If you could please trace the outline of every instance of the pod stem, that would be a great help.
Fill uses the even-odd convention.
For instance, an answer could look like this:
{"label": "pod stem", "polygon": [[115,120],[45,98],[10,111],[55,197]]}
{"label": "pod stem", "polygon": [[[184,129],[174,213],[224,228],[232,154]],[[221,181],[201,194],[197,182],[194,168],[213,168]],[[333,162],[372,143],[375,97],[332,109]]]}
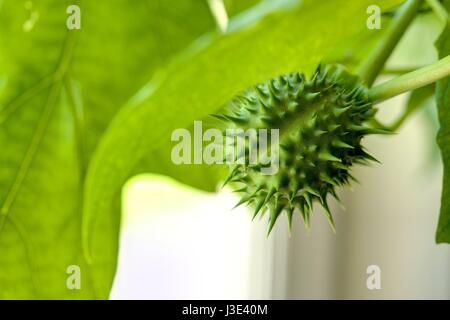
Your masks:
{"label": "pod stem", "polygon": [[375,48],[366,60],[363,61],[358,68],[357,73],[362,79],[368,87],[371,87],[376,78],[383,68],[384,65],[409,25],[414,18],[423,0],[408,0],[399,8],[382,38]]}
{"label": "pod stem", "polygon": [[427,85],[446,77],[450,76],[450,55],[430,65],[400,76],[384,83],[374,87],[369,90],[369,96],[372,101],[377,102],[391,98],[402,93],[416,89]]}

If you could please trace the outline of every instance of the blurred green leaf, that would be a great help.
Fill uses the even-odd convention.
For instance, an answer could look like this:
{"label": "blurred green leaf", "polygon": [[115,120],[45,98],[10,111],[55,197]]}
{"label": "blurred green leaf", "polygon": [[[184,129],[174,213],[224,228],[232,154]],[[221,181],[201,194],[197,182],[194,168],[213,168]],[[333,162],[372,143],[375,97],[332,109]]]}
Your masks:
{"label": "blurred green leaf", "polygon": [[389,130],[396,131],[400,128],[403,123],[408,119],[410,115],[417,111],[419,108],[423,107],[426,102],[432,97],[434,96],[435,90],[435,83],[428,85],[412,91],[410,95],[406,104],[405,109],[402,114],[393,124],[389,126]]}
{"label": "blurred green leaf", "polygon": [[[86,168],[99,137],[115,113],[147,80],[150,74],[160,67],[175,53],[215,25],[206,2],[197,0],[157,1],[134,0],[132,6],[128,0],[72,1],[49,0],[40,1],[4,0],[0,11],[0,68],[2,74],[0,102],[0,228],[0,298],[107,298],[115,271],[116,251],[110,254],[118,239],[114,239],[115,244],[105,243],[102,272],[92,273],[81,253],[81,208],[83,201],[82,190]],[[81,30],[66,30],[66,10],[69,3],[81,6]],[[67,269],[71,265],[81,266],[81,290],[68,290],[66,285]],[[118,227],[118,218],[113,222]]]}
{"label": "blurred green leaf", "polygon": [[224,0],[224,3],[226,8],[229,15],[230,16],[234,16],[234,15],[243,11],[261,2],[262,1],[268,1],[266,0]]}
{"label": "blurred green leaf", "polygon": [[[201,166],[190,165],[180,166],[174,173],[171,158],[171,134],[176,128],[190,128],[194,120],[203,119],[220,108],[237,93],[255,84],[278,75],[296,70],[310,74],[325,57],[331,54],[336,47],[353,40],[355,35],[366,29],[366,9],[373,1],[330,0],[326,1],[307,1],[299,8],[270,15],[252,27],[222,36],[213,34],[199,42],[169,68],[168,72],[161,75],[116,116],[102,139],[90,165],[85,187],[83,245],[95,269],[102,270],[102,253],[106,247],[115,249],[119,230],[117,221],[121,218],[115,214],[113,202],[119,198],[122,186],[132,173],[140,159],[147,158],[147,170],[173,176],[182,181],[193,172],[201,170]],[[387,0],[376,2],[384,9],[392,7],[402,1]]]}
{"label": "blurred green leaf", "polygon": [[[441,152],[444,169],[443,183],[440,214],[436,235],[436,243],[450,243],[450,78],[448,77],[437,82],[436,87],[436,100],[438,108],[438,113],[440,125],[437,140]],[[447,57],[450,53],[450,24],[448,22],[436,44],[440,58]],[[447,6],[450,10],[450,0]]]}

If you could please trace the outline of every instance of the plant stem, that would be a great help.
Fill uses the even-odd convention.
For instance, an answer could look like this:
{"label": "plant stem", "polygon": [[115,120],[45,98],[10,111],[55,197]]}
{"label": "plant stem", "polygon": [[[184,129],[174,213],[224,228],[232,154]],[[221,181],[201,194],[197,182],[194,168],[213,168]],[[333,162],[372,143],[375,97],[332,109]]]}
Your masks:
{"label": "plant stem", "polygon": [[450,18],[450,17],[447,11],[443,5],[437,0],[426,0],[431,9],[433,10],[436,15],[443,23],[447,23],[447,22]]}
{"label": "plant stem", "polygon": [[378,75],[400,39],[416,14],[423,0],[409,0],[398,9],[398,10],[379,43],[366,60],[363,61],[359,67],[357,72],[369,88],[372,85]]}
{"label": "plant stem", "polygon": [[450,55],[430,65],[409,73],[403,75],[372,88],[369,92],[369,96],[372,101],[376,102],[388,99],[405,92],[419,88],[446,77],[450,75]]}
{"label": "plant stem", "polygon": [[416,70],[424,66],[417,66],[415,67],[408,67],[390,68],[383,68],[380,74],[391,75],[402,75]]}

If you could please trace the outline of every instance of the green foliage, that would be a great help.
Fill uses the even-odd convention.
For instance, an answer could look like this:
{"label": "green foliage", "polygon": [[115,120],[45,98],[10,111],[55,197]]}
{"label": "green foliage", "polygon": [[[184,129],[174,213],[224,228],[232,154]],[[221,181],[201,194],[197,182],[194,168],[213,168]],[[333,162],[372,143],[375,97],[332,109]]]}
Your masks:
{"label": "green foliage", "polygon": [[[0,219],[0,298],[106,298],[115,272],[116,250],[110,250],[117,242],[117,238],[105,240],[103,258],[103,271],[94,275],[81,254],[81,209],[83,201],[82,192],[84,177],[91,155],[101,134],[117,110],[145,83],[149,75],[167,61],[168,57],[214,26],[207,4],[196,0],[171,3],[164,1],[134,1],[132,6],[128,0],[98,1],[74,1],[70,4],[79,4],[82,11],[82,30],[67,30],[66,25],[68,2],[53,0],[34,2],[8,0],[3,2],[0,14],[0,64],[6,79],[6,84],[0,96]],[[68,265],[79,265],[81,269],[81,291],[66,289],[67,269]],[[113,225],[119,225],[116,218]]]}
{"label": "green foliage", "polygon": [[[222,109],[232,97],[255,84],[292,72],[303,72],[309,77],[321,61],[350,59],[352,64],[362,56],[367,39],[380,34],[366,28],[366,9],[374,0],[303,1],[299,6],[295,0],[264,1],[250,0],[227,0],[226,4],[232,14],[248,10],[231,21],[230,34],[218,34],[206,1],[192,0],[121,0],[73,1],[50,0],[42,1],[0,0],[0,298],[108,298],[116,268],[120,222],[121,189],[125,182],[136,173],[149,172],[168,175],[182,182],[211,192],[225,176],[223,168],[211,166],[175,166],[171,160],[171,134],[174,129],[191,127],[194,120],[204,119]],[[443,203],[437,240],[450,242],[450,178],[448,166],[450,162],[449,133],[445,124],[449,122],[449,79],[438,82],[437,95],[442,126],[439,139],[445,165]],[[81,6],[82,30],[66,30],[66,10],[69,3]],[[81,290],[68,290],[66,286],[69,265],[81,266]],[[438,45],[442,57],[450,52],[448,26]],[[380,0],[376,3],[384,10],[390,9],[403,0]],[[346,144],[360,147],[356,140]],[[257,3],[257,9],[247,9]]]}
{"label": "green foliage", "polygon": [[400,127],[408,117],[424,106],[429,99],[434,96],[435,92],[435,83],[422,87],[411,92],[411,94],[407,101],[405,109],[400,117],[391,125],[389,127],[390,130],[395,131],[399,129]]}
{"label": "green foliage", "polygon": [[264,0],[226,0],[224,1],[227,11],[227,13],[231,16],[232,16],[249,8],[259,3]]}
{"label": "green foliage", "polygon": [[[443,242],[450,243],[450,78],[448,77],[437,82],[436,87],[436,98],[438,109],[440,128],[437,139],[438,144],[441,152],[444,168],[443,187],[442,191],[440,215],[438,225],[436,236],[436,242],[441,243]],[[441,35],[436,44],[440,58],[450,55],[450,21],[445,27]],[[448,7],[450,10],[450,2],[448,2]]]}

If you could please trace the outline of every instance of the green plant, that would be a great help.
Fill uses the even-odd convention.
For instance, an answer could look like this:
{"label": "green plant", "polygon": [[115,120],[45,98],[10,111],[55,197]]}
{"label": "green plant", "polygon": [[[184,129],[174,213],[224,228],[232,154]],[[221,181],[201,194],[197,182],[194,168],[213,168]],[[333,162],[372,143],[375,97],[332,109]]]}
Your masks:
{"label": "green plant", "polygon": [[[320,63],[340,62],[365,82],[359,98],[371,104],[362,120],[369,120],[372,103],[436,81],[436,92],[441,128],[438,140],[445,167],[441,214],[437,235],[437,242],[450,242],[450,111],[448,69],[450,34],[447,12],[439,1],[429,1],[429,5],[446,25],[437,46],[441,60],[433,65],[371,88],[374,80],[417,11],[422,1],[411,0],[393,19],[386,15],[388,27],[378,31],[366,29],[366,9],[373,0],[335,0],[323,1],[303,0],[264,1],[231,19],[228,34],[217,33],[206,2],[196,0],[170,1],[119,0],[109,1],[70,1],[80,7],[83,17],[81,30],[66,30],[66,3],[59,0],[36,1],[0,0],[0,298],[108,298],[116,268],[120,222],[120,195],[122,186],[132,176],[145,171],[169,175],[185,183],[211,192],[226,175],[223,166],[175,166],[170,159],[170,133],[177,128],[190,128],[194,120],[205,119],[218,112],[238,93],[257,84],[294,71],[302,71],[308,79]],[[82,269],[81,290],[66,290],[67,268],[76,264]],[[343,146],[359,147],[359,138],[366,133],[347,127],[356,141],[329,141],[341,146],[338,159],[349,154]],[[403,0],[379,0],[378,4],[384,12],[394,12]],[[249,0],[232,7],[238,11],[254,4],[255,0]],[[323,196],[335,189],[328,184]],[[322,100],[325,88],[319,88]],[[359,158],[368,157],[360,151]],[[449,9],[449,0],[443,3]]]}

